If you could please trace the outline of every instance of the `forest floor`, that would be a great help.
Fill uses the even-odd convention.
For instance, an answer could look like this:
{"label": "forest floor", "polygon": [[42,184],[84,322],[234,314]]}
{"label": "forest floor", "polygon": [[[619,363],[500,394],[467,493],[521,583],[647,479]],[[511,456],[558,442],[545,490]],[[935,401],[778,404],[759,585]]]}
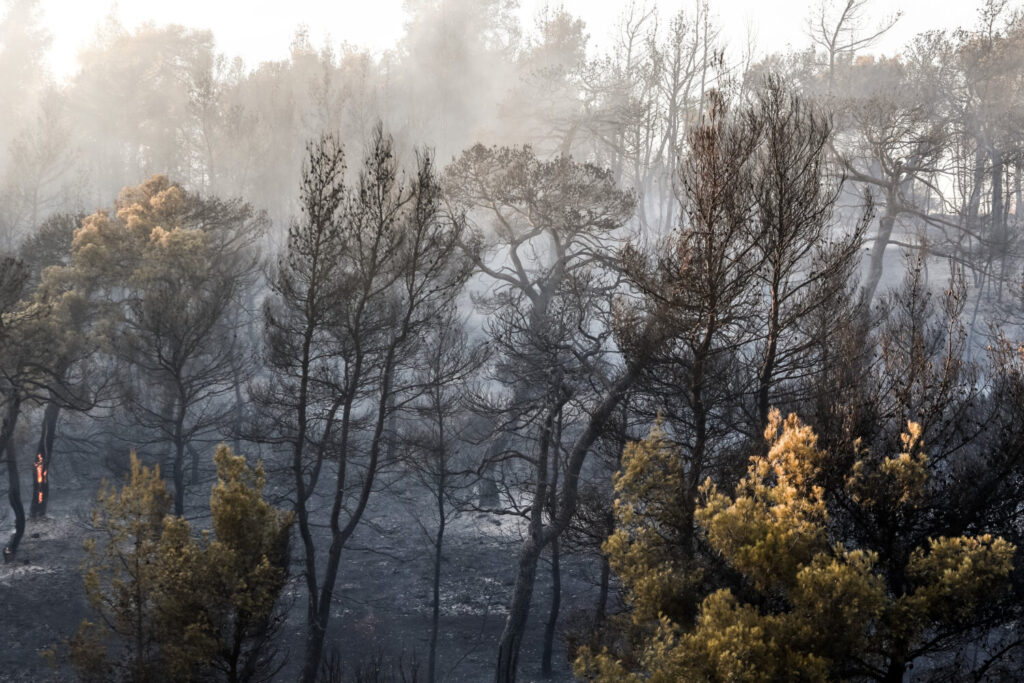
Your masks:
{"label": "forest floor", "polygon": [[[84,555],[82,540],[86,532],[84,511],[60,504],[60,499],[68,500],[68,491],[57,491],[47,517],[27,520],[26,530],[16,556],[12,562],[0,566],[0,681],[64,681],[69,679],[69,671],[53,667],[42,654],[56,645],[73,634],[81,620],[89,616],[79,567]],[[3,527],[3,542],[6,543],[11,517],[9,511]]]}
{"label": "forest floor", "polygon": [[[366,673],[383,667],[385,675],[370,680],[399,680],[398,664],[407,674],[418,665],[418,681],[425,680],[430,624],[432,558],[428,540],[416,521],[423,508],[405,496],[383,491],[370,506],[364,523],[343,555],[325,653],[337,655],[346,681],[354,680],[357,667]],[[42,653],[73,634],[79,622],[90,615],[83,595],[80,568],[89,502],[71,504],[69,500],[89,501],[88,492],[55,490],[46,519],[30,519],[15,561],[0,567],[0,681],[68,681],[73,675],[66,667],[52,668]],[[438,662],[439,681],[490,681],[497,642],[513,583],[519,539],[519,519],[466,512],[450,523],[445,539]],[[545,560],[539,569],[531,616],[520,661],[520,681],[567,681],[572,679],[563,640],[559,634],[554,647],[554,677],[543,680],[540,673],[540,653],[550,597],[550,564]],[[305,626],[305,595],[297,549],[293,546],[294,568],[285,599],[291,602],[282,640],[287,661],[276,680],[294,681],[300,664]],[[596,598],[597,561],[593,558],[564,557],[562,563],[562,614],[591,609]],[[200,509],[209,492],[189,495],[191,509]],[[200,529],[209,523],[201,517],[191,522]],[[1,526],[10,526],[9,513]]]}
{"label": "forest floor", "polygon": [[[375,658],[403,664],[407,674],[411,661],[420,664],[419,681],[425,680],[430,628],[432,562],[430,541],[420,529],[417,516],[427,510],[426,500],[409,501],[407,494],[391,492],[378,496],[367,513],[368,517],[343,555],[327,647],[336,650],[350,675],[355,666],[372,669]],[[438,652],[438,679],[444,681],[491,681],[497,645],[507,612],[506,608],[514,582],[515,565],[521,540],[519,518],[478,513],[463,513],[447,525],[441,584],[441,609]],[[554,676],[546,679],[541,676],[540,665],[544,626],[550,603],[550,563],[547,555],[539,568],[530,621],[520,659],[520,681],[572,681],[563,638],[557,635],[553,659]],[[590,610],[596,601],[599,566],[595,558],[562,557],[562,617],[577,609]],[[292,634],[295,662],[300,658],[305,611],[305,589],[296,581],[292,587],[294,603],[287,627]],[[293,574],[302,571],[296,563]]]}

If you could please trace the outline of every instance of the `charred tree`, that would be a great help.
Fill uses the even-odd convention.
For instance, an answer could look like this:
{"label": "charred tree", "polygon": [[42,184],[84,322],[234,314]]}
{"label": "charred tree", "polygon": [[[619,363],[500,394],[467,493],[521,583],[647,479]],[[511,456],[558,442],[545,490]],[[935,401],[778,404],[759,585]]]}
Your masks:
{"label": "charred tree", "polygon": [[753,174],[753,217],[757,233],[755,244],[762,265],[756,276],[768,305],[762,316],[764,335],[759,344],[755,413],[750,436],[756,440],[767,426],[770,407],[776,399],[792,404],[800,399],[793,394],[793,379],[805,376],[811,369],[808,355],[815,342],[801,330],[802,323],[832,301],[848,285],[859,262],[859,252],[864,230],[871,217],[870,202],[863,219],[848,233],[833,234],[838,230],[832,223],[833,210],[842,182],[829,160],[829,144],[833,129],[826,114],[775,77],[769,77],[757,94],[753,107],[763,142],[756,157]]}
{"label": "charred tree", "polygon": [[467,506],[473,480],[469,473],[471,440],[467,436],[473,421],[467,398],[480,367],[484,363],[486,349],[481,345],[471,345],[454,307],[439,314],[434,328],[430,330],[419,353],[419,368],[413,374],[414,382],[422,388],[409,404],[409,422],[399,442],[404,465],[428,492],[433,514],[430,524],[417,518],[417,522],[430,543],[432,562],[429,650],[427,668],[427,681],[433,683],[438,677],[438,639],[440,632],[442,569],[445,547],[445,534],[449,520]]}
{"label": "charred tree", "polygon": [[[482,509],[495,509],[498,502],[496,483],[501,464],[523,436],[523,426],[539,422],[534,415],[552,381],[550,352],[560,343],[601,348],[601,340],[555,339],[568,323],[563,318],[567,297],[577,297],[582,318],[591,317],[603,303],[600,296],[614,286],[614,276],[608,277],[604,254],[615,248],[620,239],[617,233],[629,216],[636,199],[615,187],[610,172],[563,157],[548,162],[538,158],[531,148],[488,148],[478,145],[463,153],[445,172],[451,212],[469,227],[462,248],[480,273],[493,284],[492,293],[476,298],[480,309],[491,314],[490,337],[501,352],[495,356],[492,374],[510,390],[503,404],[483,412],[494,426],[483,461]],[[566,357],[569,366],[579,363]]]}
{"label": "charred tree", "polygon": [[13,436],[20,408],[20,399],[16,397],[7,399],[7,406],[0,431],[0,441],[3,445],[8,479],[8,501],[15,518],[15,527],[3,551],[4,560],[6,564],[14,559],[25,530],[26,519],[25,510],[21,495],[21,484],[17,460],[17,450],[15,446]]}
{"label": "charred tree", "polygon": [[[469,272],[457,255],[458,227],[440,216],[438,191],[429,155],[420,155],[414,178],[408,179],[400,172],[390,137],[377,126],[354,188],[344,183],[344,151],[329,135],[310,145],[301,188],[303,219],[294,223],[289,231],[288,252],[280,259],[265,312],[269,365],[275,376],[274,385],[257,386],[255,394],[271,427],[262,438],[289,447],[296,494],[296,517],[304,554],[308,627],[302,680],[314,682],[319,671],[342,552],[362,520],[388,445],[388,420],[407,392],[407,369],[419,336],[460,290]],[[337,472],[328,493],[330,542],[322,566],[308,506],[328,460]]]}
{"label": "charred tree", "polygon": [[[611,302],[619,290],[621,275],[604,255],[617,246],[620,231],[635,206],[632,194],[618,190],[609,171],[563,157],[550,161],[539,160],[529,148],[516,149],[473,147],[446,171],[454,212],[472,227],[465,247],[479,272],[493,283],[492,291],[476,300],[479,307],[492,315],[487,323],[493,358],[489,374],[504,388],[500,401],[487,407],[498,426],[483,467],[503,471],[521,479],[509,493],[509,511],[526,518],[528,532],[520,556],[515,587],[498,652],[497,681],[513,680],[536,579],[537,563],[545,547],[563,531],[568,521],[545,521],[559,515],[566,498],[573,498],[585,451],[567,458],[564,477],[557,478],[559,443],[554,423],[564,409],[577,422],[586,422],[593,404],[612,410],[624,391],[623,377],[633,377],[628,369],[617,377],[611,344]],[[580,426],[589,447],[604,425]],[[515,503],[524,492],[529,503]]]}
{"label": "charred tree", "polygon": [[[25,530],[26,515],[21,493],[18,450],[14,441],[15,430],[23,408],[27,405],[43,402],[48,395],[48,390],[56,386],[55,365],[60,357],[61,342],[60,317],[52,300],[37,297],[22,298],[30,272],[22,261],[8,257],[0,260],[0,349],[3,359],[0,363],[0,403],[3,407],[3,421],[0,427],[0,451],[4,454],[8,478],[8,497],[15,519],[15,528],[4,550],[5,562],[14,558]],[[46,491],[37,484],[32,495]],[[44,468],[41,472],[45,484],[46,472]]]}

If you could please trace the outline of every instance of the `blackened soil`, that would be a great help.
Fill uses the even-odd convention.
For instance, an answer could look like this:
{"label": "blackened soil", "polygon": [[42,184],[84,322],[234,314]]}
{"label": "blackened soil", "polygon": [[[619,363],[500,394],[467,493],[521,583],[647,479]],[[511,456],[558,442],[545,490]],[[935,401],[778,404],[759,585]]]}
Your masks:
{"label": "blackened soil", "polygon": [[[425,529],[431,522],[420,514],[427,509],[420,494],[384,491],[370,507],[364,524],[343,556],[326,650],[336,657],[346,681],[355,680],[356,670],[384,669],[388,680],[399,680],[418,667],[418,681],[425,680],[430,621],[432,557]],[[92,498],[87,492],[55,490],[46,519],[30,520],[16,561],[0,566],[0,681],[73,681],[73,673],[59,658],[55,667],[43,653],[72,635],[80,620],[90,616],[84,597],[79,566],[82,561],[88,503],[68,503]],[[465,512],[450,523],[446,537],[443,571],[438,665],[439,681],[490,681],[496,649],[512,587],[519,536],[518,519]],[[543,679],[539,672],[542,636],[550,599],[550,567],[545,558],[539,570],[530,624],[521,658],[521,681],[566,681],[572,679],[561,636],[556,642],[553,678]],[[288,660],[277,679],[295,680],[301,660],[305,623],[305,589],[297,556],[287,597],[291,608],[281,641]],[[595,599],[596,559],[588,557],[564,557],[562,614],[590,609]],[[190,508],[199,511],[208,498],[208,489],[190,495]],[[209,523],[199,516],[191,522],[198,529]],[[9,513],[2,526],[9,526]]]}

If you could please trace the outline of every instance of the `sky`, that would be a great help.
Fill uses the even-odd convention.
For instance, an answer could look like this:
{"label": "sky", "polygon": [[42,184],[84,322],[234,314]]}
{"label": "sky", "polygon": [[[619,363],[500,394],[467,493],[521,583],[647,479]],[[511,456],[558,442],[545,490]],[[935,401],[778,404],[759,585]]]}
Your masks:
{"label": "sky", "polygon": [[[348,42],[380,52],[392,47],[401,35],[405,19],[402,0],[119,0],[41,0],[44,21],[54,37],[50,55],[51,70],[59,78],[65,78],[75,72],[77,51],[92,38],[97,26],[112,12],[130,29],[148,20],[158,24],[176,23],[191,27],[213,29],[218,51],[233,57],[240,56],[250,68],[264,61],[287,58],[290,41],[298,25],[307,24],[313,45]],[[754,33],[758,50],[763,53],[806,46],[806,19],[821,0],[710,0],[712,12],[717,15],[727,40],[734,45],[746,44],[749,31]],[[922,31],[973,25],[982,0],[870,0],[870,16],[880,19],[902,9],[903,16],[894,29],[873,51],[891,55],[912,36]],[[626,3],[622,0],[561,0],[560,4],[586,22],[594,47],[605,45]],[[548,0],[519,0],[523,26],[533,26],[533,18]],[[665,14],[693,6],[695,0],[647,0],[656,3]]]}

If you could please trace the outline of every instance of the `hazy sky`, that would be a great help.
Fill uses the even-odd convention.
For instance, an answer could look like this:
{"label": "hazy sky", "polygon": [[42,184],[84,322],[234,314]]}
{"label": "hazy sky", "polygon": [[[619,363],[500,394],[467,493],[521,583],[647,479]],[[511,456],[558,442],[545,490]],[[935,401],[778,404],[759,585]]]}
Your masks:
{"label": "hazy sky", "polygon": [[[321,46],[328,36],[334,44],[347,41],[381,51],[392,46],[401,34],[405,19],[402,0],[125,0],[42,0],[46,21],[54,38],[50,63],[58,78],[73,72],[77,50],[91,38],[97,25],[112,11],[130,28],[149,19],[157,24],[177,23],[192,27],[213,29],[219,51],[232,56],[240,55],[251,68],[262,61],[285,58],[296,26],[308,24],[314,45]],[[782,50],[788,45],[802,46],[807,43],[804,33],[806,19],[817,0],[712,0],[711,6],[731,43],[745,43],[749,26],[755,31],[760,51]],[[981,0],[871,0],[872,13],[880,19],[900,8],[904,14],[896,29],[875,50],[891,54],[911,35],[925,30],[974,24]],[[560,3],[574,14],[585,19],[594,44],[603,44],[626,3],[622,0],[564,0]],[[530,27],[538,10],[547,0],[520,0],[523,23]],[[666,13],[693,6],[694,0],[656,0]]]}

